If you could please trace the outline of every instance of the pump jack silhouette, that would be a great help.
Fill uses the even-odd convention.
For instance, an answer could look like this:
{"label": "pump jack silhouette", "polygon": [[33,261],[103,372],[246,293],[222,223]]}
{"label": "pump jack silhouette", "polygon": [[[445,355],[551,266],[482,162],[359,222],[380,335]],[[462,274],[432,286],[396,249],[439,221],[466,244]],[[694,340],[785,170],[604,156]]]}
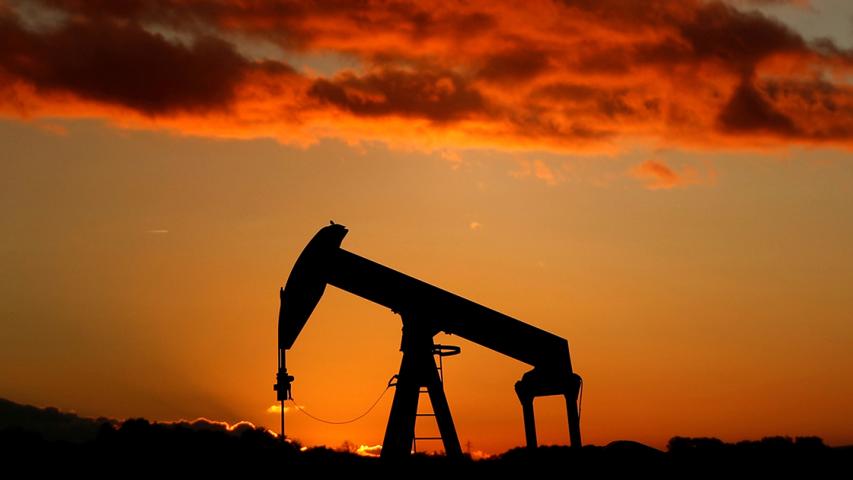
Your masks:
{"label": "pump jack silhouette", "polygon": [[[340,248],[348,229],[332,222],[313,237],[298,258],[280,295],[278,372],[276,385],[277,399],[282,402],[291,398],[291,383],[295,378],[287,374],[285,354],[292,346],[329,284],[389,308],[401,316],[403,326],[401,348],[403,355],[381,453],[383,459],[399,459],[410,455],[413,445],[419,395],[424,386],[428,392],[447,457],[462,457],[462,452],[434,355],[458,353],[458,347],[435,345],[432,338],[440,332],[459,336],[530,365],[534,368],[523,375],[514,387],[522,406],[527,447],[537,447],[533,399],[538,396],[561,395],[565,397],[571,447],[581,447],[578,400],[582,380],[572,369],[567,340]],[[284,408],[282,408],[282,438],[284,438]]]}

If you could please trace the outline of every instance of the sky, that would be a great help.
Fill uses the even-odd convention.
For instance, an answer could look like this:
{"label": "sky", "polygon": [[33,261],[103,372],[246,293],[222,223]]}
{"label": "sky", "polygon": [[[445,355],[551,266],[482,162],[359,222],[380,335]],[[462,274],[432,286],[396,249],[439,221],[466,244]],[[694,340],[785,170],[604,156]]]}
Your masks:
{"label": "sky", "polygon": [[[833,446],[853,443],[853,214],[853,4],[843,0],[686,1],[358,2],[0,0],[0,395],[13,401],[117,418],[244,420],[278,430],[274,390],[279,289],[308,239],[331,220],[350,228],[342,247],[568,339],[575,369],[584,379],[581,430],[586,444],[631,439],[662,448],[672,436],[712,436],[731,441],[775,435],[818,435]],[[315,415],[334,420],[356,417],[375,400],[399,366],[400,318],[384,308],[330,287],[288,356],[295,402]],[[462,355],[446,359],[446,390],[463,449],[494,454],[523,443],[523,424],[513,385],[529,367],[458,338],[439,335],[435,341],[461,345]],[[329,426],[287,411],[288,435],[308,445],[378,445],[382,439],[392,396],[387,392],[371,415],[351,425]],[[569,438],[561,399],[536,400],[540,443],[565,445]],[[419,419],[418,434],[431,435],[436,426]]]}

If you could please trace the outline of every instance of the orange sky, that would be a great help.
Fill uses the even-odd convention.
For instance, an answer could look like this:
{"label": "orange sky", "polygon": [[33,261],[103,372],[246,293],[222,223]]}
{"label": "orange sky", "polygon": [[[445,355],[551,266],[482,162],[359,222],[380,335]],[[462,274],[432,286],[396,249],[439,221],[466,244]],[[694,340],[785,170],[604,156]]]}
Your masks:
{"label": "orange sky", "polygon": [[[351,229],[343,247],[569,339],[574,367],[585,379],[582,430],[586,443],[631,439],[661,447],[673,435],[714,436],[729,440],[775,435],[819,435],[832,444],[853,443],[853,317],[853,241],[851,139],[853,36],[839,19],[853,16],[845,2],[643,2],[642,9],[608,1],[495,6],[491,3],[347,6],[163,0],[156,10],[138,2],[0,1],[0,248],[2,299],[0,395],[18,402],[57,406],[91,416],[247,420],[276,429],[274,381],[278,292],[305,242],[331,218]],[[384,309],[330,287],[287,359],[297,401],[314,414],[335,419],[355,416],[373,401],[399,365],[400,318]],[[463,346],[463,355],[447,360],[447,392],[463,447],[494,453],[523,443],[521,413],[512,386],[526,366],[455,338],[438,339]],[[391,402],[388,394],[374,413],[354,425],[331,427],[288,413],[288,433],[308,444],[380,444]],[[536,401],[541,442],[566,444],[565,412],[557,398]]]}

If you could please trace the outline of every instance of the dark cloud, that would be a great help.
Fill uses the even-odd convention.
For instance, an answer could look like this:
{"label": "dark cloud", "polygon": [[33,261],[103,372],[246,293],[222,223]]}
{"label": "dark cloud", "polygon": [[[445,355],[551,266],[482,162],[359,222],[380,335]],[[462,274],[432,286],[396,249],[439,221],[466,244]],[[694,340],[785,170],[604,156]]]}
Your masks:
{"label": "dark cloud", "polygon": [[791,117],[806,120],[797,123],[803,137],[819,140],[853,140],[853,87],[831,83],[821,78],[801,79],[785,79],[771,78],[756,83],[755,89],[761,92],[768,101]]}
{"label": "dark cloud", "polygon": [[532,50],[527,45],[491,55],[486,57],[483,68],[476,74],[479,78],[502,83],[510,83],[530,80],[548,69],[549,58],[546,52],[539,50]]}
{"label": "dark cloud", "polygon": [[735,70],[746,74],[753,71],[758,61],[773,54],[784,53],[808,53],[806,43],[800,35],[778,21],[769,18],[758,12],[745,12],[720,2],[709,2],[701,5],[689,21],[679,26],[682,37],[690,43],[695,59],[712,58]]}
{"label": "dark cloud", "polygon": [[[591,85],[572,83],[553,83],[537,89],[531,94],[531,98],[537,98],[552,102],[565,108],[586,110],[588,114],[598,114],[611,118],[619,116],[631,116],[637,113],[635,107],[629,104],[628,97],[629,91],[624,88],[602,88]],[[650,99],[644,99],[641,109],[647,111],[652,111],[647,104]]]}
{"label": "dark cloud", "polygon": [[[24,111],[18,104],[37,105],[39,114],[67,113],[67,103],[82,99],[102,107],[120,106],[163,121],[177,118],[174,128],[245,137],[288,131],[304,142],[315,121],[324,135],[357,135],[351,132],[383,131],[382,122],[401,118],[426,120],[442,129],[453,123],[459,138],[480,144],[537,143],[544,148],[603,142],[622,135],[674,142],[734,145],[755,135],[787,142],[850,142],[852,95],[845,79],[853,68],[853,53],[826,39],[807,41],[797,31],[760,12],[745,10],[751,2],[700,0],[626,2],[622,0],[533,0],[516,5],[503,2],[353,2],[341,0],[302,1],[72,0],[33,0],[27,10],[56,9],[64,20],[51,28],[30,28],[14,6],[0,12],[0,113]],[[322,58],[330,64],[322,75],[308,69],[298,73],[281,58]],[[92,107],[98,115],[123,115],[115,113]],[[390,136],[407,132],[406,128],[395,128]],[[260,44],[261,55],[247,54]],[[336,72],[334,58],[344,58]]]}
{"label": "dark cloud", "polygon": [[352,73],[344,73],[330,80],[318,79],[309,90],[309,96],[320,101],[353,113],[357,115],[374,116],[394,115],[425,118],[435,122],[446,122],[474,116],[485,112],[486,102],[479,92],[470,87],[463,78],[450,72],[432,71],[407,71],[395,69],[385,69],[359,77]]}
{"label": "dark cloud", "polygon": [[248,70],[255,68],[276,69],[273,64],[254,65],[236,52],[233,46],[215,37],[197,37],[188,45],[166,40],[163,36],[149,32],[134,24],[108,21],[70,21],[57,30],[41,33],[28,31],[7,17],[0,19],[0,68],[6,75],[23,81],[46,93],[71,93],[81,98],[128,107],[150,115],[179,111],[202,112],[226,108],[234,98],[235,90]]}
{"label": "dark cloud", "polygon": [[740,83],[729,101],[720,113],[718,118],[719,124],[722,130],[733,133],[767,132],[790,136],[795,136],[800,134],[791,118],[776,110],[760,92],[756,89],[751,81],[747,79]]}

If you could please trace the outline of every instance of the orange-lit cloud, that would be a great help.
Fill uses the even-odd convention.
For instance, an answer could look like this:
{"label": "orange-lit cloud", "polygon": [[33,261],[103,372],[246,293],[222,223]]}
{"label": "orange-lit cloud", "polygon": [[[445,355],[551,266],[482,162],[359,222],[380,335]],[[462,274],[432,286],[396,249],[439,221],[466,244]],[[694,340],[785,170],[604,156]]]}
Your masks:
{"label": "orange-lit cloud", "polygon": [[[241,421],[231,424],[227,422],[207,419],[208,418],[200,417],[191,421],[182,419],[175,421],[161,421],[156,423],[184,426],[197,430],[223,431],[239,433],[245,430],[255,430],[256,426],[250,422],[246,421]],[[274,432],[268,431],[271,435],[276,436]]]}
{"label": "orange-lit cloud", "polygon": [[474,450],[467,452],[471,459],[476,460],[481,460],[491,458],[495,455],[493,455],[488,453],[481,450]]}
{"label": "orange-lit cloud", "polygon": [[[280,404],[274,404],[269,407],[266,410],[267,413],[270,414],[280,415],[282,411],[282,408]],[[284,411],[286,414],[291,412],[292,411],[292,407],[288,406],[284,406]]]}
{"label": "orange-lit cloud", "polygon": [[380,453],[381,453],[382,445],[375,445],[371,446],[362,444],[356,449],[355,453],[358,455],[368,457],[379,457]]}
{"label": "orange-lit cloud", "polygon": [[[748,9],[751,2],[727,3],[703,0],[628,2],[614,0],[580,1],[368,3],[310,2],[161,0],[157,2],[111,2],[72,0],[45,0],[22,9],[19,2],[0,3],[0,114],[16,117],[101,117],[130,128],[164,128],[188,134],[244,138],[269,137],[300,145],[331,136],[349,141],[376,140],[434,148],[465,146],[567,150],[611,149],[624,139],[703,147],[757,147],[800,143],[850,146],[853,135],[853,53],[827,40],[809,42],[789,27]],[[300,71],[287,62],[288,54],[351,58],[359,68],[341,67],[321,75],[312,69]],[[258,54],[260,43],[275,45],[279,54]],[[546,171],[534,175],[549,182]]]}
{"label": "orange-lit cloud", "polygon": [[649,159],[634,167],[628,174],[644,182],[647,189],[654,190],[665,190],[680,187],[705,183],[713,183],[715,176],[714,171],[708,171],[703,175],[694,166],[685,166],[677,171],[660,161],[652,159]]}
{"label": "orange-lit cloud", "polygon": [[526,178],[531,177],[541,181],[549,185],[555,185],[563,180],[563,176],[552,168],[549,164],[542,160],[538,159],[531,160],[521,159],[518,162],[518,169],[510,172],[510,175],[516,178]]}
{"label": "orange-lit cloud", "polygon": [[680,178],[675,172],[663,163],[653,160],[648,160],[633,168],[633,174],[638,178],[648,180],[647,188],[652,189],[667,189],[672,188],[679,184]]}
{"label": "orange-lit cloud", "polygon": [[153,422],[154,424],[189,428],[194,430],[223,432],[240,435],[248,431],[262,430],[267,434],[273,437],[279,437],[278,433],[263,427],[259,427],[248,421],[243,420],[234,423],[230,423],[223,421],[213,420],[203,417],[199,417],[192,421],[183,419],[172,421],[159,421]]}

